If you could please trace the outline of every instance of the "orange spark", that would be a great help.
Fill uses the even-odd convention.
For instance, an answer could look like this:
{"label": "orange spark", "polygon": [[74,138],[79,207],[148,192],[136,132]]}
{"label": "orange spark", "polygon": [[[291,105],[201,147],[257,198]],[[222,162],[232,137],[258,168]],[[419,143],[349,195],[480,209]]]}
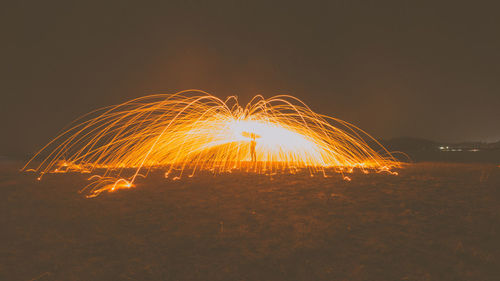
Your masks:
{"label": "orange spark", "polygon": [[325,174],[326,169],[351,172],[355,168],[360,168],[365,173],[369,170],[391,173],[390,168],[399,165],[393,156],[367,133],[347,122],[313,112],[310,108],[297,98],[287,95],[276,96],[266,99],[258,94],[244,108],[238,104],[237,98],[233,96],[223,100],[200,90],[188,90],[177,93],[146,96],[117,105],[91,112],[40,150],[26,165],[23,169],[27,170],[37,159],[41,162],[33,169],[43,174],[76,171],[102,175],[90,177],[96,180],[84,189],[89,191],[89,197],[94,197],[103,192],[133,187],[136,179],[154,167],[162,167],[166,170],[165,177],[181,178],[186,171],[191,177],[196,171],[207,170],[218,173],[239,169],[272,175],[278,172],[295,173],[300,169],[308,169],[312,175],[318,172]]}

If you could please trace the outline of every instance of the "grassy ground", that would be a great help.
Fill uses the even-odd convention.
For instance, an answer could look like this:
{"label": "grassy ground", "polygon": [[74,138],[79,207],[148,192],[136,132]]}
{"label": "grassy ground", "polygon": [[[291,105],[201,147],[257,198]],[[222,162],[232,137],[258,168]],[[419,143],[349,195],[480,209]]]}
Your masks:
{"label": "grassy ground", "polygon": [[83,174],[48,175],[40,182],[34,181],[34,175],[19,173],[12,164],[2,164],[0,174],[0,280],[384,280],[500,280],[500,168],[492,164],[453,164],[421,163],[410,165],[399,171],[400,175],[354,173],[350,183],[335,175],[329,178],[309,176],[305,174],[270,177],[250,174],[236,173],[217,176],[201,175],[176,181],[162,179],[160,174],[140,180],[138,188],[105,194],[93,199],[86,199],[77,191],[87,183]]}

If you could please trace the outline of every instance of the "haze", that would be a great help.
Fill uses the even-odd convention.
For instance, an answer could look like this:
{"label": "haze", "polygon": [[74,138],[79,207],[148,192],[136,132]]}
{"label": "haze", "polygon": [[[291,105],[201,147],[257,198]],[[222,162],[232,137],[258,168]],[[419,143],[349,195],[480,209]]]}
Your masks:
{"label": "haze", "polygon": [[78,4],[65,2],[16,1],[2,10],[2,63],[0,69],[2,100],[1,120],[3,135],[0,141],[0,155],[24,155],[35,151],[47,142],[72,120],[93,109],[123,102],[129,99],[153,93],[171,93],[185,89],[202,89],[220,97],[237,95],[244,104],[254,95],[292,94],[303,100],[316,111],[351,122],[378,138],[409,136],[444,141],[496,141],[500,139],[498,124],[500,117],[500,46],[498,4],[446,4],[405,2],[353,4],[348,1],[318,4],[284,1],[278,4],[268,2],[236,4],[231,1],[197,4],[193,1],[152,5],[134,1],[122,1],[112,4],[91,1]]}

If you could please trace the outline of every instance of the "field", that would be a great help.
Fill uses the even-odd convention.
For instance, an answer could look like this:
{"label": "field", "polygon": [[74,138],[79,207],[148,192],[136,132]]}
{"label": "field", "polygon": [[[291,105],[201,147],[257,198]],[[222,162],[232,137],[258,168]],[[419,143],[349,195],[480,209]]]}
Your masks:
{"label": "field", "polygon": [[352,181],[344,181],[340,175],[310,177],[306,174],[267,176],[243,173],[218,175],[202,174],[177,181],[165,180],[159,173],[140,180],[136,188],[102,195],[89,200],[77,192],[87,183],[85,175],[77,174],[48,175],[41,181],[36,181],[33,174],[18,172],[19,163],[5,163],[0,165],[0,242],[0,280],[272,280],[500,280],[500,168],[495,164],[423,163],[412,164],[398,170],[399,176],[372,173],[367,175],[357,172],[351,175]]}

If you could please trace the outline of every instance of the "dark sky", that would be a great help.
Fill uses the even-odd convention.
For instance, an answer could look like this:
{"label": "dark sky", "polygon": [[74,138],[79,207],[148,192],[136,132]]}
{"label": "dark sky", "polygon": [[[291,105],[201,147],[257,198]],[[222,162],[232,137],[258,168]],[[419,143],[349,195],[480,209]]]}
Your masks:
{"label": "dark sky", "polygon": [[15,3],[3,6],[0,12],[1,30],[0,90],[2,94],[1,123],[2,132],[0,155],[18,155],[32,152],[48,141],[73,119],[95,108],[123,102],[131,98],[160,92],[169,93],[191,88],[203,89],[221,97],[237,95],[244,104],[255,94],[292,94],[302,99],[316,111],[354,123],[378,138],[409,136],[445,141],[495,141],[500,139],[500,4],[471,1],[467,4],[412,1],[374,2],[336,1],[293,3],[289,1],[278,2],[230,1],[222,2],[206,1],[202,4],[192,1],[147,4],[142,1],[118,1],[114,4],[88,1],[10,1]]}

